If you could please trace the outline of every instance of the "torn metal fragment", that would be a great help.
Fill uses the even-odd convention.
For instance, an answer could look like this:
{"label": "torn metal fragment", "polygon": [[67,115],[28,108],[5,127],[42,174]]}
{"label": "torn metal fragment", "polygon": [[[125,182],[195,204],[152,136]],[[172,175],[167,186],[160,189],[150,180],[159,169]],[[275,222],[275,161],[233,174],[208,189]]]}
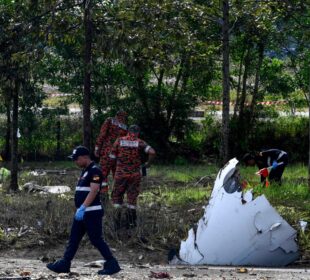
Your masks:
{"label": "torn metal fragment", "polygon": [[[234,158],[227,163],[218,173],[210,199],[203,216],[197,224],[197,228],[189,230],[187,239],[181,243],[177,262],[185,263],[194,265],[198,264],[221,265],[264,266],[273,267],[284,266],[297,260],[299,257],[298,247],[296,243],[296,232],[278,213],[270,204],[264,195],[259,196],[254,199],[251,191],[247,191],[243,193],[240,181],[240,176],[237,168],[238,160]],[[169,263],[176,263],[175,257]]]}

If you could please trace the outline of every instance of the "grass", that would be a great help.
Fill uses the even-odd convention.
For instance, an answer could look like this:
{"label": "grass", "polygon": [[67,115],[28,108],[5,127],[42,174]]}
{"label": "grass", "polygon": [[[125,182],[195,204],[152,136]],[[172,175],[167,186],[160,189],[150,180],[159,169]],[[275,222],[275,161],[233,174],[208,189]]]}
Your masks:
{"label": "grass", "polygon": [[[203,215],[203,208],[207,203],[219,168],[214,165],[205,164],[203,165],[180,165],[152,166],[149,170],[149,175],[141,181],[142,192],[139,197],[138,220],[137,232],[143,234],[149,241],[147,246],[162,251],[180,244],[181,240],[187,238],[187,232]],[[39,240],[43,240],[47,244],[52,244],[58,240],[65,241],[68,236],[74,210],[73,203],[73,191],[66,195],[48,195],[30,194],[23,192],[12,195],[6,194],[3,190],[0,199],[0,206],[3,210],[0,214],[0,248],[28,246],[36,246]],[[267,197],[269,201],[277,210],[298,232],[298,243],[304,259],[310,259],[310,194],[307,182],[307,167],[302,164],[288,166],[284,173],[282,186],[263,187],[259,181],[259,177],[255,175],[256,169],[240,167],[241,176],[248,180],[256,196],[263,194]],[[43,163],[23,163],[24,171],[20,173],[20,185],[30,181],[34,181],[41,186],[48,185],[67,185],[74,188],[79,171],[71,161],[53,163],[49,162]],[[113,246],[128,244],[132,244],[134,249],[142,244],[127,238],[120,240],[116,239],[112,224],[113,208],[109,200],[105,204],[105,214],[104,225],[105,235],[109,243]],[[33,177],[28,171],[42,168],[53,170],[68,170],[67,175],[49,174],[45,176]],[[26,241],[17,235],[25,225],[31,230],[32,241]],[[300,231],[299,224],[300,220],[308,221],[308,227],[304,233]],[[15,229],[8,232],[8,228]]]}
{"label": "grass", "polygon": [[204,165],[176,165],[156,166],[152,166],[149,173],[151,177],[152,176],[165,178],[166,180],[170,180],[181,183],[188,183],[194,180],[202,177],[207,175],[215,177],[218,169],[215,165],[211,164],[206,164]]}
{"label": "grass", "polygon": [[183,206],[187,204],[193,204],[197,202],[207,201],[208,198],[211,192],[209,188],[198,187],[191,187],[172,189],[168,187],[160,187],[151,190],[147,190],[142,193],[139,198],[140,203],[145,204],[147,203],[162,202],[167,206]]}

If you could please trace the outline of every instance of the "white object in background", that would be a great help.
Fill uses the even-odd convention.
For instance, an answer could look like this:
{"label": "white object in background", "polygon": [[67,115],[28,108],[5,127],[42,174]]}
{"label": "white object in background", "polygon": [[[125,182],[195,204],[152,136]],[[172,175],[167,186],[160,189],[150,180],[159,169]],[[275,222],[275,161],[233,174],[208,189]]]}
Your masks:
{"label": "white object in background", "polygon": [[17,130],[17,138],[20,138],[21,136],[19,128]]}
{"label": "white object in background", "polygon": [[305,232],[306,228],[308,223],[306,221],[300,220],[299,222],[301,230],[303,231],[301,232]]}
{"label": "white object in background", "polygon": [[[238,171],[236,167],[238,160],[234,158],[229,161],[218,173],[210,199],[203,216],[199,221],[196,227],[189,230],[187,240],[181,242],[179,254],[179,262],[194,265],[202,264],[217,265],[240,265],[263,266],[284,266],[298,259],[299,256],[298,247],[295,241],[296,236],[296,232],[277,212],[270,204],[264,195],[259,196],[254,199],[250,190],[243,194]],[[173,263],[176,257],[169,262]]]}
{"label": "white object in background", "polygon": [[66,186],[45,186],[44,185],[43,190],[46,192],[54,194],[60,194],[64,193],[69,192],[71,191],[70,187]]}

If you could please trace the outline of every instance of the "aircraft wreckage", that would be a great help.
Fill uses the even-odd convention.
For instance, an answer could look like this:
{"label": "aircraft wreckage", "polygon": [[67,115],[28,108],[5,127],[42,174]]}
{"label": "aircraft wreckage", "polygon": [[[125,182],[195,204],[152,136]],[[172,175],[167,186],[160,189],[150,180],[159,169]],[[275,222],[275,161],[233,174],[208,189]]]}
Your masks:
{"label": "aircraft wreckage", "polygon": [[259,196],[254,199],[251,190],[243,191],[241,185],[239,172],[237,168],[238,160],[234,158],[229,161],[218,173],[210,199],[208,204],[205,208],[204,214],[195,227],[189,230],[187,239],[181,242],[179,253],[170,260],[170,264],[176,264],[178,263],[196,265],[202,264],[217,265],[240,265],[277,267],[286,265],[291,263],[299,258],[299,253],[296,241],[296,232],[277,212],[270,204],[264,195]]}

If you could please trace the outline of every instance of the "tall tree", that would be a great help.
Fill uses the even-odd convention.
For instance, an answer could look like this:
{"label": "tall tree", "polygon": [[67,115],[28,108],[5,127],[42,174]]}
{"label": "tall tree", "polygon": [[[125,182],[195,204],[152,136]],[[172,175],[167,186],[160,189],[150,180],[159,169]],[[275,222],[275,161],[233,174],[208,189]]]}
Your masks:
{"label": "tall tree", "polygon": [[110,68],[112,73],[117,69],[122,69],[126,78],[122,87],[113,89],[114,96],[109,95],[109,105],[122,104],[126,106],[134,118],[141,126],[143,131],[165,158],[171,153],[171,136],[181,139],[189,128],[189,114],[196,105],[199,99],[205,98],[209,93],[209,86],[212,79],[217,73],[216,59],[211,57],[213,53],[217,58],[217,48],[220,43],[218,37],[214,44],[210,38],[213,32],[219,32],[218,24],[212,17],[216,17],[214,9],[190,0],[179,2],[169,0],[164,2],[134,0],[136,1],[118,1],[116,5],[107,10],[105,19],[94,18],[97,30],[104,30],[96,41],[104,42],[100,47],[104,51],[104,55],[100,62],[112,60],[111,64],[114,68]]}
{"label": "tall tree", "polygon": [[91,16],[92,12],[92,0],[84,0],[84,23],[85,35],[84,58],[84,85],[83,108],[83,143],[87,148],[91,149],[91,112],[90,108],[91,104],[91,82],[92,60],[92,20]]}
{"label": "tall tree", "polygon": [[38,45],[40,36],[38,34],[39,25],[37,21],[36,6],[32,1],[14,2],[16,1],[5,1],[0,4],[0,19],[1,23],[0,50],[0,70],[1,80],[6,82],[1,84],[1,87],[9,85],[10,89],[7,93],[9,102],[8,102],[12,116],[11,121],[11,172],[10,190],[15,191],[18,189],[18,138],[17,136],[19,120],[19,101],[22,96],[26,96],[29,92],[29,90],[34,84],[35,77],[32,71],[36,61],[40,59],[42,52]]}
{"label": "tall tree", "polygon": [[229,67],[229,0],[223,0],[222,3],[223,22],[222,25],[222,38],[223,42],[222,49],[223,58],[222,71],[222,75],[223,99],[222,122],[222,137],[221,158],[223,163],[227,162],[229,158],[229,112],[230,100]]}
{"label": "tall tree", "polygon": [[[290,67],[294,72],[297,84],[303,92],[308,105],[309,115],[309,138],[308,161],[308,185],[310,190],[310,5],[308,2],[297,0],[291,0],[286,2],[286,19],[283,23],[283,27],[280,38],[284,45],[288,56],[291,62]],[[285,39],[284,41],[282,35],[286,35]]]}
{"label": "tall tree", "polygon": [[[285,9],[283,3],[276,4],[272,1],[237,1],[232,1],[231,8],[231,21],[234,23],[232,27],[231,45],[233,46],[231,49],[232,65],[238,65],[232,71],[232,82],[234,85],[234,77],[238,76],[237,87],[237,95],[234,113],[232,131],[231,145],[235,155],[249,148],[250,136],[254,130],[259,108],[257,105],[264,97],[267,87],[261,84],[263,81],[261,76],[265,58],[275,49],[276,41],[275,39],[284,16]],[[241,131],[247,131],[241,135],[236,132]]]}

